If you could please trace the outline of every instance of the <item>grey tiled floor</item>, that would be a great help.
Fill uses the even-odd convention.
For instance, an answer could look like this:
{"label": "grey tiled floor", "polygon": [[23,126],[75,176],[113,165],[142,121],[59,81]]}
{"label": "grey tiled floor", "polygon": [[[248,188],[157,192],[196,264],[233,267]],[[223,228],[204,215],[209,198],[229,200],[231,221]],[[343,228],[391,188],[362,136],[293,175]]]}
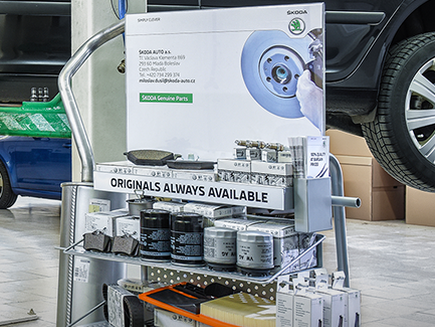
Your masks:
{"label": "grey tiled floor", "polygon": [[0,322],[30,317],[27,313],[32,309],[37,315],[39,319],[35,321],[14,325],[15,326],[35,326],[54,327],[56,318],[58,251],[54,247],[59,245],[60,207],[60,201],[31,198],[19,198],[15,205],[8,210],[0,210]]}
{"label": "grey tiled floor", "polygon": [[[377,222],[366,222],[355,220],[347,220],[348,246],[351,274],[351,287],[362,290],[362,318],[364,327],[409,326],[435,326],[435,228],[409,225],[401,221]],[[0,322],[12,318],[25,317],[32,307],[39,319],[35,321],[18,324],[13,326],[55,327],[56,313],[56,300],[58,257],[58,252],[55,248],[59,243],[59,228],[60,202],[30,198],[22,198],[9,210],[0,210]],[[330,272],[336,268],[335,255],[334,231],[327,231],[324,247],[324,265]]]}

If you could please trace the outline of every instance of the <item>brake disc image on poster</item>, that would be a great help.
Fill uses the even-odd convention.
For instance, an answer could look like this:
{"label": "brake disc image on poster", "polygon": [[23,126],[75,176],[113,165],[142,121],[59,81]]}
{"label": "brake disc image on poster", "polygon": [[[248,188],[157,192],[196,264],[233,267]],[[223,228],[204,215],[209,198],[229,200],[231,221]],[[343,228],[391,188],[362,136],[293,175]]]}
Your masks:
{"label": "brake disc image on poster", "polygon": [[232,148],[236,139],[249,139],[286,144],[289,136],[323,135],[325,130],[323,33],[324,29],[324,6],[320,4],[288,5],[128,15],[126,22],[127,100],[127,146],[129,150],[149,148],[156,148],[181,153],[185,159],[190,155],[203,160],[232,156]]}
{"label": "brake disc image on poster", "polygon": [[[318,105],[322,106],[322,78],[321,74],[323,65],[322,60],[322,44],[319,38],[321,32],[317,30],[317,35],[312,32],[302,39],[292,39],[282,31],[255,31],[248,39],[243,49],[241,61],[242,74],[246,85],[253,98],[265,109],[278,116],[288,118],[301,118],[304,114],[301,110],[301,102],[306,105],[308,101],[303,96],[311,97],[317,96]],[[311,117],[316,126],[320,128],[322,115]],[[297,94],[298,89],[309,88],[311,83],[311,89],[307,92],[301,91]],[[305,86],[300,79],[307,79]],[[303,74],[305,70],[309,71],[304,76]]]}

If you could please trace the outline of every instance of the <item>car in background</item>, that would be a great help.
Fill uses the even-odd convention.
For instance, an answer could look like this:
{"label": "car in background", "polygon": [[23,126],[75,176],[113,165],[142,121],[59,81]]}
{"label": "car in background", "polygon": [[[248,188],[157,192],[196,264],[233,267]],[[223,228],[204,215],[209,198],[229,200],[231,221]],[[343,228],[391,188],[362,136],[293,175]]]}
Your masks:
{"label": "car in background", "polygon": [[[57,78],[60,71],[70,57],[71,49],[71,5],[70,0],[55,0],[33,1],[13,0],[15,1],[0,1],[0,107],[20,107],[23,101],[30,101],[32,88],[49,90],[49,95],[35,100],[49,100],[58,93]],[[2,136],[0,140],[0,208],[8,208],[14,204],[18,195],[57,199],[61,199],[61,190],[60,183],[71,181],[71,140],[67,139]]]}
{"label": "car in background", "polygon": [[0,140],[0,208],[8,208],[14,204],[18,195],[25,196],[39,197],[51,199],[61,199],[61,183],[71,181],[71,139],[55,138],[42,138],[11,136],[3,136]]}
{"label": "car in background", "polygon": [[[326,12],[325,18],[326,24],[326,101],[327,127],[339,129],[364,137],[373,155],[385,170],[398,180],[415,188],[427,191],[435,191],[435,23],[431,15],[435,10],[435,1],[423,0],[392,0],[388,1],[370,0],[324,0]],[[149,12],[189,9],[205,9],[210,8],[293,4],[319,2],[315,0],[151,0],[147,2]],[[296,10],[301,19],[309,13]]]}

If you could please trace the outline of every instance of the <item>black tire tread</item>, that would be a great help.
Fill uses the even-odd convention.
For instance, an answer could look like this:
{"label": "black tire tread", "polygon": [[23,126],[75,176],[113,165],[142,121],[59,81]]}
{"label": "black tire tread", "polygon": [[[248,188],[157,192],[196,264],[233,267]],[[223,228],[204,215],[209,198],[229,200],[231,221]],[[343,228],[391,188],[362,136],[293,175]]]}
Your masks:
{"label": "black tire tread", "polygon": [[15,203],[17,199],[17,195],[12,191],[9,175],[8,176],[7,170],[3,162],[1,160],[0,163],[0,173],[3,179],[3,189],[0,198],[0,209],[6,209],[10,207]]}
{"label": "black tire tread", "polygon": [[390,119],[392,113],[390,109],[393,89],[393,81],[403,66],[414,53],[416,48],[422,47],[431,42],[435,42],[435,33],[426,33],[406,40],[399,43],[390,50],[384,69],[379,96],[377,115],[373,122],[362,124],[362,132],[367,144],[373,155],[382,167],[392,176],[401,182],[405,184],[424,191],[435,191],[435,179],[432,183],[424,181],[428,177],[425,177],[421,170],[409,161],[399,145],[396,132],[393,128]]}

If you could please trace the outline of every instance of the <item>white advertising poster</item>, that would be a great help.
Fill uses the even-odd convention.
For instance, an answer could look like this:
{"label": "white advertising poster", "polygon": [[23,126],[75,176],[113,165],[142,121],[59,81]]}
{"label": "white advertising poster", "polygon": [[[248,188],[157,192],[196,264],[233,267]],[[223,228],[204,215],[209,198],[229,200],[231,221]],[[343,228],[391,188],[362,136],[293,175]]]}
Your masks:
{"label": "white advertising poster", "polygon": [[186,159],[213,160],[233,157],[234,140],[258,140],[286,145],[290,136],[322,136],[325,128],[324,69],[324,7],[322,3],[317,4],[290,5],[170,12],[128,15],[126,19],[126,36],[127,150],[150,149],[164,150],[180,154]]}

